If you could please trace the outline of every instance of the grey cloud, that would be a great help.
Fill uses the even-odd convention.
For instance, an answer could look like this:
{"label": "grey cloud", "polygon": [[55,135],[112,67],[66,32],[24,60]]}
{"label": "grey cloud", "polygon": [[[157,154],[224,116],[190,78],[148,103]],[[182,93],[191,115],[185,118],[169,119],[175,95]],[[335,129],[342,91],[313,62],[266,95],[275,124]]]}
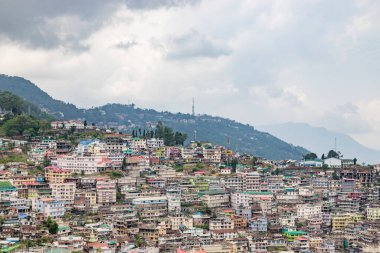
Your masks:
{"label": "grey cloud", "polygon": [[119,49],[127,50],[136,45],[137,45],[137,42],[133,40],[129,41],[127,41],[123,42],[125,41],[120,42],[114,46]]}
{"label": "grey cloud", "polygon": [[250,91],[251,95],[255,97],[255,100],[259,100],[266,101],[270,100],[274,102],[277,99],[281,100],[292,106],[298,106],[303,104],[303,103],[297,95],[282,88],[278,86],[271,86],[267,85],[269,86],[255,86],[251,87]]}
{"label": "grey cloud", "polygon": [[[59,46],[63,46],[70,49],[81,50],[87,49],[80,41],[87,37],[99,27],[102,23],[104,18],[115,10],[117,1],[111,1],[107,2],[100,0],[69,1],[51,0],[40,1],[36,0],[20,1],[22,0],[4,0],[0,2],[0,37],[21,43],[34,48],[45,48],[50,49]],[[62,38],[57,33],[54,27],[48,22],[60,18],[65,18],[65,16],[76,17],[82,23],[79,30],[75,23],[63,28],[68,35]],[[71,29],[76,29],[76,33],[70,34]]]}
{"label": "grey cloud", "polygon": [[[71,0],[30,0],[26,1],[16,0],[2,0],[0,3],[0,41],[6,39],[20,43],[32,48],[40,48],[51,49],[60,46],[70,50],[79,51],[84,51],[88,47],[81,42],[94,32],[119,8],[123,6],[132,9],[153,9],[163,7],[181,6],[198,2],[198,0],[106,0],[83,0],[79,1]],[[76,17],[81,23],[79,29],[74,22],[70,27],[64,27],[65,33],[70,34],[63,38],[58,34],[55,28],[50,26],[48,21],[59,18]],[[77,31],[70,35],[72,29]]]}
{"label": "grey cloud", "polygon": [[168,55],[168,59],[182,59],[202,57],[216,58],[224,55],[228,55],[232,52],[227,46],[217,42],[213,41],[209,38],[202,34],[196,31],[193,31],[182,36],[174,38],[170,47]]}
{"label": "grey cloud", "polygon": [[125,2],[128,8],[135,9],[154,9],[162,7],[172,7],[181,6],[189,4],[194,4],[200,2],[200,0],[126,0]]}
{"label": "grey cloud", "polygon": [[321,123],[328,128],[338,131],[351,134],[357,134],[366,133],[372,130],[368,123],[364,120],[360,114],[359,109],[357,106],[349,102],[343,105],[339,105],[333,108],[326,112],[322,118]]}
{"label": "grey cloud", "polygon": [[[230,83],[241,91],[234,95],[236,106],[228,115],[250,123],[289,120],[313,120],[331,129],[348,132],[365,132],[369,128],[354,105],[379,98],[378,73],[380,19],[366,16],[379,9],[379,3],[372,1],[360,3],[345,0],[329,1],[302,1],[295,3],[291,1],[261,1],[252,5],[247,1],[206,1],[192,10],[186,8],[183,15],[180,6],[198,4],[198,0],[80,0],[0,0],[0,44],[2,38],[33,47],[48,49],[57,47],[80,51],[86,50],[88,45],[84,44],[85,39],[100,28],[115,27],[107,22],[119,8],[130,8],[125,14],[141,18],[141,29],[134,27],[133,34],[141,47],[149,43],[151,48],[156,54],[137,52],[132,60],[142,63],[139,57],[155,57],[147,67],[132,68],[125,76],[135,76],[139,87],[150,88],[152,84],[162,87],[184,83],[188,86],[198,83],[205,83],[205,87],[220,87],[221,83]],[[101,86],[119,69],[123,70],[124,65],[107,52],[102,52],[113,67],[106,71],[92,50],[88,53],[91,61],[89,74],[77,67],[65,77],[67,83],[83,83],[87,78],[89,91],[96,84]],[[20,58],[17,63],[9,64],[5,59],[1,68],[14,74],[28,75],[39,83],[33,76],[53,75],[54,68],[42,65],[34,69],[30,63]],[[226,114],[228,108],[218,109],[220,105],[225,105],[224,94],[213,95],[215,109],[205,105],[204,112]],[[135,41],[122,40],[117,44],[109,44],[110,47],[129,50],[136,45]],[[57,27],[54,22],[61,17],[70,18],[76,32],[70,30],[70,26]],[[102,102],[111,102],[116,98],[109,95],[86,101],[87,105]],[[284,113],[283,117],[267,103],[279,104],[283,112],[297,108],[301,113]],[[261,84],[263,95],[252,96],[248,91],[253,84]],[[79,103],[84,103],[82,98],[67,88],[65,96]],[[45,84],[51,87],[61,84],[62,73]],[[151,96],[150,103],[167,104],[166,97]],[[169,96],[174,111],[182,102],[175,96]],[[351,24],[357,25],[358,31],[346,34]],[[65,66],[75,63],[77,55],[73,54]],[[153,32],[157,24],[164,28],[159,35]],[[94,73],[104,72],[104,78],[94,78]],[[173,73],[179,65],[183,67],[180,74]],[[154,13],[150,16],[151,9],[159,9],[160,13]],[[290,8],[275,7],[279,2]],[[283,90],[284,87],[296,87],[296,90]],[[332,108],[321,117],[319,112]],[[126,19],[114,20],[125,25]],[[208,71],[209,65],[214,63],[216,67]],[[62,36],[58,33],[57,28],[66,33]],[[206,62],[196,62],[200,59],[208,58]],[[221,62],[218,57],[227,55]],[[126,81],[120,76],[120,84]],[[359,23],[354,22],[355,17],[359,18]],[[163,52],[167,52],[166,57],[161,57]],[[201,94],[204,88],[196,89]],[[183,31],[181,37],[176,31]],[[102,40],[108,40],[109,33]],[[208,100],[212,96],[208,95],[204,100]],[[135,98],[141,100],[139,93]],[[335,103],[344,105],[335,107]],[[157,76],[164,76],[161,81]],[[190,90],[185,95],[196,91]],[[83,80],[77,81],[79,75]]]}

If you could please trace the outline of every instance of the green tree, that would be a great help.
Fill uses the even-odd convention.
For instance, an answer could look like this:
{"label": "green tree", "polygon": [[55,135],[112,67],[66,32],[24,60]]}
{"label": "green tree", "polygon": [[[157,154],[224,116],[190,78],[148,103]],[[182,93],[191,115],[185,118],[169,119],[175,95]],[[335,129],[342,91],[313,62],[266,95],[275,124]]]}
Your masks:
{"label": "green tree", "polygon": [[236,172],[236,169],[239,162],[237,158],[233,158],[231,161],[231,164],[230,162],[233,172]]}
{"label": "green tree", "polygon": [[136,235],[135,238],[136,245],[137,247],[141,247],[144,243],[144,238],[138,235]]}
{"label": "green tree", "polygon": [[19,115],[22,113],[23,109],[23,105],[24,103],[22,99],[14,95],[10,92],[4,91],[6,92],[0,92],[0,104],[2,108],[3,109],[9,111],[13,114],[15,115]]}
{"label": "green tree", "polygon": [[49,121],[45,120],[40,120],[39,122],[40,130],[43,132],[45,132],[51,129],[51,126]]}
{"label": "green tree", "polygon": [[57,234],[58,230],[58,226],[57,222],[53,220],[52,220],[49,216],[48,219],[43,222],[43,224],[48,230],[50,234]]}
{"label": "green tree", "polygon": [[327,157],[330,158],[339,158],[340,156],[336,151],[332,150],[331,149],[328,153]]}
{"label": "green tree", "polygon": [[26,134],[33,136],[37,134],[39,130],[39,122],[30,117],[30,116],[23,114],[24,115],[19,115],[11,119],[4,123],[3,128],[4,131],[7,136],[18,136],[16,135],[22,136]]}
{"label": "green tree", "polygon": [[339,180],[340,178],[336,172],[335,170],[332,175],[333,180]]}
{"label": "green tree", "polygon": [[304,156],[304,160],[314,160],[318,158],[318,156],[314,153],[309,153],[305,155]]}
{"label": "green tree", "polygon": [[51,160],[49,158],[45,157],[43,161],[43,166],[45,167],[49,167],[47,166],[51,165]]}
{"label": "green tree", "polygon": [[122,163],[122,169],[125,170],[127,166],[126,156],[125,158],[124,156]]}
{"label": "green tree", "polygon": [[69,130],[69,135],[75,134],[73,133],[76,131],[76,127],[75,126],[71,126]]}
{"label": "green tree", "polygon": [[187,138],[187,134],[179,132],[174,132],[172,128],[163,125],[161,121],[159,121],[156,126],[156,128],[154,136],[155,138],[159,138],[164,140],[164,144],[167,146],[179,145],[183,145],[185,141]]}
{"label": "green tree", "polygon": [[183,147],[185,140],[186,142],[187,136],[187,134],[186,133],[176,132],[175,133],[174,138],[176,146],[177,145],[182,145]]}
{"label": "green tree", "polygon": [[116,195],[116,199],[118,203],[119,203],[123,202],[124,198],[124,194],[122,194],[120,187],[117,187]]}

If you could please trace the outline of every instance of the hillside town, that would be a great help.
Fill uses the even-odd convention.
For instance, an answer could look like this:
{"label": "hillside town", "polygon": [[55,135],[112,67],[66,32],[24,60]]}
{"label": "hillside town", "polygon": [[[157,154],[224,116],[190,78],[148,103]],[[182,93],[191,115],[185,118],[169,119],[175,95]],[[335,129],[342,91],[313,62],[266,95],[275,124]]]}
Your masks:
{"label": "hillside town", "polygon": [[355,158],[345,158],[335,149],[319,157],[311,152],[298,160],[273,160],[235,152],[232,148],[191,138],[169,129],[164,130],[171,134],[161,137],[155,125],[146,130],[138,129],[132,133],[120,133],[112,129],[104,129],[80,120],[50,122],[50,136],[29,136],[25,138],[3,138],[0,142],[1,153],[0,162],[0,252],[55,252],[156,253],[160,252],[177,253],[219,253],[276,252],[291,253],[380,252],[380,165],[359,164]]}

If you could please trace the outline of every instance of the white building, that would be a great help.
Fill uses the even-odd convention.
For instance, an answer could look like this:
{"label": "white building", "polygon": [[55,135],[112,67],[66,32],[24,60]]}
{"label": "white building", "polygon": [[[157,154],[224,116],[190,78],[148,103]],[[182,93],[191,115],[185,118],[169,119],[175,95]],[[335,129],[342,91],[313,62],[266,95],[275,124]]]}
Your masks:
{"label": "white building", "polygon": [[243,178],[243,191],[260,191],[261,189],[260,181],[260,177],[259,173],[255,172],[248,172],[244,173],[240,173],[237,175]]}
{"label": "white building", "polygon": [[323,162],[319,160],[308,160],[304,161],[301,161],[300,164],[301,167],[321,167],[323,166]]}
{"label": "white building", "polygon": [[322,205],[318,204],[316,205],[304,204],[300,204],[302,205],[297,205],[297,218],[302,218],[307,219],[311,218],[320,217],[322,213]]}
{"label": "white building", "polygon": [[329,158],[328,158],[324,160],[324,164],[325,164],[330,168],[341,168],[342,166],[342,164],[341,159],[333,157]]}
{"label": "white building", "polygon": [[63,216],[65,212],[65,202],[54,198],[37,198],[32,200],[32,209],[37,212],[39,213],[43,213],[45,217],[57,218]]}
{"label": "white building", "polygon": [[52,189],[52,194],[57,200],[61,200],[66,202],[65,204],[73,205],[75,196],[76,184],[74,183],[51,183],[53,184],[49,184],[51,189]]}
{"label": "white building", "polygon": [[164,145],[164,143],[163,139],[150,138],[152,139],[147,139],[146,142],[147,147],[150,148],[156,148],[160,147]]}
{"label": "white building", "polygon": [[52,121],[51,124],[51,128],[54,129],[60,129],[64,128],[64,123],[61,121]]}
{"label": "white building", "polygon": [[68,120],[63,122],[64,126],[65,129],[69,129],[73,128],[80,129],[84,129],[85,127],[84,122],[80,120]]}
{"label": "white building", "polygon": [[215,230],[228,229],[234,229],[234,222],[231,218],[227,217],[223,217],[219,218],[216,218],[210,219],[209,224],[209,230],[211,231]]}
{"label": "white building", "polygon": [[371,208],[367,208],[367,219],[370,220],[379,220],[380,218],[380,207],[373,207]]}
{"label": "white building", "polygon": [[230,202],[230,198],[229,193],[228,193],[223,190],[212,190],[214,191],[210,191],[197,194],[201,196],[200,199],[207,207],[212,208],[225,208],[229,206]]}
{"label": "white building", "polygon": [[171,188],[166,190],[166,195],[168,203],[168,211],[171,213],[181,213],[181,193],[180,189]]}
{"label": "white building", "polygon": [[98,173],[112,166],[112,161],[108,159],[108,154],[104,153],[103,154],[99,154],[85,155],[75,154],[63,155],[57,156],[57,160],[55,162],[57,167],[70,170],[71,172],[81,174],[81,173],[88,174],[93,174]]}
{"label": "white building", "polygon": [[192,148],[186,148],[182,147],[180,151],[181,151],[181,155],[182,159],[190,159],[194,158],[195,152],[196,151]]}
{"label": "white building", "polygon": [[270,198],[268,199],[273,199],[273,194],[270,192],[254,192],[250,191],[252,192],[237,192],[231,193],[231,202],[232,208],[236,209],[239,207],[249,207],[251,206],[253,202],[257,202],[261,199],[265,199]]}
{"label": "white building", "polygon": [[232,171],[232,169],[228,167],[224,167],[220,169],[220,174],[223,175],[230,175]]}
{"label": "white building", "polygon": [[205,162],[216,163],[220,163],[221,161],[221,150],[218,148],[205,148],[205,147],[202,149],[203,159]]}

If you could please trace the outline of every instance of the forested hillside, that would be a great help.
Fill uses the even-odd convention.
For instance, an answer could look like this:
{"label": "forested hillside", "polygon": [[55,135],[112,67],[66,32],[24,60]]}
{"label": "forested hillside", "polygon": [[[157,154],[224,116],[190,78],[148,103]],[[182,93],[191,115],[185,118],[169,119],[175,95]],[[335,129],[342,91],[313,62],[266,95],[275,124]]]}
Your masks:
{"label": "forested hillside", "polygon": [[84,119],[88,122],[108,126],[117,126],[124,131],[131,133],[136,129],[148,129],[150,125],[155,125],[160,121],[177,131],[186,133],[189,141],[194,139],[202,141],[208,141],[231,148],[243,153],[247,153],[272,159],[301,159],[303,154],[308,153],[306,149],[289,144],[269,134],[255,130],[253,126],[242,124],[233,120],[206,115],[193,116],[189,114],[162,112],[150,109],[145,109],[137,108],[133,105],[109,104],[99,107],[88,109],[78,109],[75,105],[62,102],[54,99],[31,82],[19,77],[11,77],[4,75],[0,75],[0,90],[9,91],[19,96],[42,109],[58,119]]}

